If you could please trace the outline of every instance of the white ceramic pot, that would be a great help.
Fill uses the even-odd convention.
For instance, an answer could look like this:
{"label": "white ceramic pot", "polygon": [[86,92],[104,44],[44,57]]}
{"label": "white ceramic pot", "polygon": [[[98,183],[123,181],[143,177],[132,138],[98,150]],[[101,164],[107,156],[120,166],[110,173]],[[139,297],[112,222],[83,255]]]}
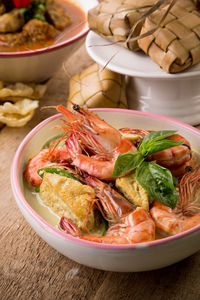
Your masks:
{"label": "white ceramic pot", "polygon": [[[200,249],[200,225],[189,230],[171,237],[146,243],[127,245],[108,245],[94,243],[76,238],[59,231],[51,222],[48,213],[44,215],[41,207],[35,207],[35,201],[29,199],[30,193],[27,192],[27,188],[23,180],[23,171],[30,157],[39,152],[44,143],[61,132],[57,129],[51,130],[54,126],[60,124],[59,114],[44,121],[37,126],[28,134],[19,147],[14,158],[11,170],[11,185],[17,204],[27,221],[38,234],[43,239],[51,246],[64,255],[81,264],[95,268],[111,271],[128,272],[133,272],[151,270],[161,268],[170,265],[183,259],[191,255]],[[161,116],[137,111],[114,109],[96,109],[95,111],[106,121],[117,128],[126,127],[160,130],[163,129],[174,130],[178,130],[180,134],[189,140],[194,150],[200,151],[200,131],[188,125],[178,121]]]}

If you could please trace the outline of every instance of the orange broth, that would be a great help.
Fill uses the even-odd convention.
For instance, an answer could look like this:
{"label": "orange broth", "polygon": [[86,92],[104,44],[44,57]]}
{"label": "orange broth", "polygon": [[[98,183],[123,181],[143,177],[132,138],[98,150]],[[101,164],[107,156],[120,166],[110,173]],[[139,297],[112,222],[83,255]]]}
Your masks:
{"label": "orange broth", "polygon": [[66,41],[79,33],[84,28],[85,24],[87,21],[87,17],[84,11],[75,3],[73,3],[69,0],[58,0],[58,1],[63,3],[66,8],[66,13],[68,13],[71,19],[71,23],[62,31],[58,34],[56,38],[52,39],[48,39],[45,41],[37,42],[33,43],[29,42],[25,43],[22,45],[18,46],[14,46],[8,47],[9,46],[0,45],[0,52],[19,52],[31,50],[35,50],[49,47],[54,44]]}

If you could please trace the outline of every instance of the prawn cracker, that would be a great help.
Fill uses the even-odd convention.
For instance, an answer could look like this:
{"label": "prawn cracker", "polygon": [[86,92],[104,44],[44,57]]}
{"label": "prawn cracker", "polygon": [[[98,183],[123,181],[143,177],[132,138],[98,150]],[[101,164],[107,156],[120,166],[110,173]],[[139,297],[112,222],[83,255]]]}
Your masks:
{"label": "prawn cracker", "polygon": [[29,99],[24,99],[14,104],[7,102],[2,105],[0,105],[0,121],[10,127],[21,127],[25,125],[33,116],[35,109],[39,106],[38,101],[33,101]]}
{"label": "prawn cracker", "polygon": [[0,85],[0,101],[3,101],[7,100],[12,101],[14,102],[19,101],[25,98],[34,99],[40,99],[44,94],[46,90],[46,85],[34,84],[30,84],[18,83],[12,84],[5,86],[3,82],[1,80]]}
{"label": "prawn cracker", "polygon": [[69,96],[67,104],[68,109],[71,109],[72,104],[77,104],[85,108],[106,107],[114,107],[127,108],[127,102],[125,88],[125,76],[122,75],[109,70],[95,63],[91,65],[80,73],[74,76],[70,79],[69,86]]}

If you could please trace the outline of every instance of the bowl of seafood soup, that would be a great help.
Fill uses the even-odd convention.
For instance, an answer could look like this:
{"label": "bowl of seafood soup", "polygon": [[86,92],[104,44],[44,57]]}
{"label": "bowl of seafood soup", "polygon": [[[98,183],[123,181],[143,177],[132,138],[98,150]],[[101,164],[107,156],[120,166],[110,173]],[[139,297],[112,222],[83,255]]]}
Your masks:
{"label": "bowl of seafood soup", "polygon": [[[52,127],[62,124],[60,120],[61,114],[50,117],[35,127],[24,139],[16,152],[11,169],[11,184],[14,196],[18,206],[27,221],[42,239],[59,252],[71,259],[81,264],[91,267],[104,270],[122,272],[134,272],[158,269],[175,263],[197,252],[200,248],[200,225],[195,226],[187,230],[171,236],[163,237],[157,236],[156,240],[138,243],[128,244],[95,242],[78,238],[63,231],[58,227],[59,217],[43,205],[34,192],[29,189],[23,178],[23,173],[29,159],[39,152],[43,147],[45,143],[61,134],[60,129],[51,130]],[[117,129],[122,128],[141,128],[145,130],[177,130],[179,134],[189,141],[195,154],[200,152],[200,131],[186,124],[176,120],[154,114],[136,111],[119,109],[94,109],[93,111],[104,120]]]}
{"label": "bowl of seafood soup", "polygon": [[[60,3],[64,5],[69,13],[71,23],[60,30],[60,24],[57,25],[57,28],[52,25],[37,19],[33,19],[26,23],[20,33],[18,27],[16,32],[4,33],[7,24],[3,27],[3,21],[7,22],[7,18],[3,18],[5,15],[0,16],[0,21],[2,17],[0,29],[0,80],[11,82],[43,82],[51,77],[61,66],[65,59],[67,59],[84,41],[84,37],[88,31],[87,18],[87,14],[88,10],[97,5],[98,1],[94,0],[82,1],[84,0],[53,0],[48,3],[56,2],[52,4],[59,7]],[[12,14],[7,17],[15,17],[17,9],[13,9],[4,15]],[[56,15],[55,8],[49,8],[51,15]],[[44,39],[44,36],[48,36],[48,39]],[[43,41],[39,41],[40,37],[42,37]]]}

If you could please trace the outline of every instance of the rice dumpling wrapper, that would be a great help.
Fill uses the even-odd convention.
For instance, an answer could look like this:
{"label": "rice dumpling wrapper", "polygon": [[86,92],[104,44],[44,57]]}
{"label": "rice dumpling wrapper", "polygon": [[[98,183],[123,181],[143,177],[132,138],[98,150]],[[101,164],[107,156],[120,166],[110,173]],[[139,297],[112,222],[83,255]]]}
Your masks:
{"label": "rice dumpling wrapper", "polygon": [[123,108],[127,108],[127,101],[125,91],[125,76],[122,75],[109,70],[95,63],[94,63],[80,73],[74,76],[70,79],[69,86],[69,95],[67,105],[68,109],[71,109],[73,104],[77,104],[85,108],[106,107],[112,107],[116,108],[118,107]]}
{"label": "rice dumpling wrapper", "polygon": [[[158,1],[156,0],[102,0],[99,5],[89,11],[88,16],[88,21],[90,29],[94,31],[101,36],[113,42],[116,42],[121,45],[131,50],[135,50],[138,49],[138,44],[136,40],[132,41],[126,42],[132,28],[135,24],[141,17],[144,14]],[[140,33],[143,22],[139,22],[134,31],[134,35],[131,37],[138,36]]]}
{"label": "rice dumpling wrapper", "polygon": [[[200,13],[197,9],[194,1],[190,0],[178,0],[169,12],[164,20],[159,27],[153,34],[138,40],[139,47],[147,54],[151,57],[151,59],[155,62],[165,71],[169,73],[175,73],[180,72],[197,63],[200,62]],[[141,35],[151,30],[157,26],[167,9],[168,5],[163,6],[151,15],[147,17],[141,31]]]}

